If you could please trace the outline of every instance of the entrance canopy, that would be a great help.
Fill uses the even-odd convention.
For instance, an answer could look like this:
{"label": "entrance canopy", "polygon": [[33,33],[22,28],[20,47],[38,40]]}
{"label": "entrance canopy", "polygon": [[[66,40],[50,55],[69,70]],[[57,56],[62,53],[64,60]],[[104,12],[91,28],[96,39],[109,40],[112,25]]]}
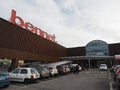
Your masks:
{"label": "entrance canopy", "polygon": [[60,59],[73,60],[85,60],[98,59],[114,59],[114,56],[71,56],[67,57],[60,57]]}
{"label": "entrance canopy", "polygon": [[99,60],[103,61],[101,60],[114,59],[116,57],[114,56],[70,56],[68,57],[60,57],[60,59],[65,60],[75,60],[73,61],[77,60],[81,61],[79,60],[87,60],[88,62],[89,69],[91,66],[91,61],[94,60]]}

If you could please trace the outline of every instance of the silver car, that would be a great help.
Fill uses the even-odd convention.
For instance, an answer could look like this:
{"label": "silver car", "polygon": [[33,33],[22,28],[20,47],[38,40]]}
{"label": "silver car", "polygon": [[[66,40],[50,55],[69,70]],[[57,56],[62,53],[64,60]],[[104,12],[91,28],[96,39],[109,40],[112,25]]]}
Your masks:
{"label": "silver car", "polygon": [[40,75],[40,78],[45,78],[50,76],[50,74],[49,67],[45,66],[46,65],[37,64],[35,65],[30,66],[33,67],[37,70]]}

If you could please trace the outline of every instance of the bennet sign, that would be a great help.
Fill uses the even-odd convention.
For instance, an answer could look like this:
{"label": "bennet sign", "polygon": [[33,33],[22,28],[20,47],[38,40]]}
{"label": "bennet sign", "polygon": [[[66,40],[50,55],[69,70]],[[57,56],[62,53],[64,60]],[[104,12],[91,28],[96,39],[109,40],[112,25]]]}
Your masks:
{"label": "bennet sign", "polygon": [[[11,15],[10,22],[24,28],[32,32],[33,33],[34,33],[40,36],[52,41],[55,42],[55,38],[56,38],[54,34],[52,35],[51,35],[44,31],[39,28],[37,28],[37,27],[32,25],[31,23],[23,21],[24,20],[20,17],[16,15],[16,11],[14,10],[12,10]],[[19,21],[19,23],[16,22]]]}

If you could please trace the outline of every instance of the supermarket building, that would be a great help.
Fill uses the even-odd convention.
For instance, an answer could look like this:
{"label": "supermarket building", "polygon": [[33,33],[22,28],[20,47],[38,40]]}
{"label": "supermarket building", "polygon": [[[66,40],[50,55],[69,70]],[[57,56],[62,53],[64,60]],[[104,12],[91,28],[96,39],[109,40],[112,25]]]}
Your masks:
{"label": "supermarket building", "polygon": [[[55,36],[50,36],[46,33],[44,32],[41,36],[36,34],[35,32],[30,32],[33,30],[26,30],[30,28],[23,28],[15,24],[0,18],[0,59],[2,60],[9,59],[12,61],[12,65],[13,67],[17,67],[20,62],[28,62],[33,61],[31,62],[38,61],[45,63],[54,62],[64,60],[75,60],[81,64],[85,64],[89,61],[88,60],[92,61],[89,63],[94,67],[100,63],[107,63],[110,65],[113,63],[110,61],[114,60],[114,56],[120,54],[120,43],[108,44],[104,41],[100,40],[94,40],[90,42],[85,46],[80,47],[68,48],[65,47],[56,43],[55,40]],[[28,27],[29,25],[33,26],[29,23],[26,24]],[[44,38],[44,34],[46,34],[46,35]],[[22,22],[21,26],[23,24]]]}

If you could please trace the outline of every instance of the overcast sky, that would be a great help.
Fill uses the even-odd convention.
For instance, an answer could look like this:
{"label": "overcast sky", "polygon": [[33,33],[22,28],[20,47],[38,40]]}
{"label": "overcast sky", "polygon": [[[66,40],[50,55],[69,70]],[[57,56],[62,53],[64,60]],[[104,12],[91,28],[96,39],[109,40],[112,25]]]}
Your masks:
{"label": "overcast sky", "polygon": [[120,0],[0,0],[0,17],[5,18],[3,19],[9,20],[11,15],[11,10],[13,9],[17,12],[17,16],[20,16],[25,22],[29,22],[35,26],[49,33],[50,34],[55,34],[56,36],[56,41],[61,45],[68,48],[71,47],[77,47],[84,46],[93,40],[102,40],[108,43],[108,44],[113,43],[120,43]]}

